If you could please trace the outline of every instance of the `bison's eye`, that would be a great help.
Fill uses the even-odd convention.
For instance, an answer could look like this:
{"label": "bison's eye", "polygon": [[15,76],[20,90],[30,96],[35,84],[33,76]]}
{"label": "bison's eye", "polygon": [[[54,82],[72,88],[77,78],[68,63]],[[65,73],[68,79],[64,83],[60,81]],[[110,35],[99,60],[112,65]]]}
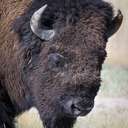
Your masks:
{"label": "bison's eye", "polygon": [[51,53],[48,57],[48,65],[50,69],[51,69],[59,67],[63,67],[65,63],[65,58],[61,55],[57,53]]}

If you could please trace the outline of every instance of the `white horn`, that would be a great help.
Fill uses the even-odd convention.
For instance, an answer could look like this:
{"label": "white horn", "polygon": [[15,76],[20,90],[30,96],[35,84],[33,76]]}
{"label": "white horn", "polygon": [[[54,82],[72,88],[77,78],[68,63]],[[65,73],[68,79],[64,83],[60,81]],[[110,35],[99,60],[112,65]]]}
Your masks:
{"label": "white horn", "polygon": [[32,32],[40,38],[40,39],[45,40],[49,40],[53,38],[55,34],[55,31],[51,29],[52,30],[46,30],[39,28],[39,24],[41,17],[43,13],[47,7],[47,4],[45,5],[35,12],[32,16],[30,21],[30,25]]}

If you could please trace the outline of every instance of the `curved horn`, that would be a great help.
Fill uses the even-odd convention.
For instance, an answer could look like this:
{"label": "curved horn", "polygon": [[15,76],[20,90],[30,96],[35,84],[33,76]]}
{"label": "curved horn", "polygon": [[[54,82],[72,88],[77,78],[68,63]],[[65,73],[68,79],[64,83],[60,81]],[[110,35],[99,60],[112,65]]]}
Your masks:
{"label": "curved horn", "polygon": [[110,26],[109,25],[108,33],[108,37],[112,36],[113,34],[117,32],[121,25],[123,20],[123,16],[121,11],[119,9],[118,12],[117,16],[114,17]]}
{"label": "curved horn", "polygon": [[52,30],[44,30],[40,28],[39,29],[39,24],[41,17],[43,13],[47,7],[47,4],[45,5],[35,12],[32,16],[30,21],[30,25],[31,29],[35,35],[37,35],[40,39],[45,40],[49,40],[54,37],[55,33],[55,31],[51,29]]}

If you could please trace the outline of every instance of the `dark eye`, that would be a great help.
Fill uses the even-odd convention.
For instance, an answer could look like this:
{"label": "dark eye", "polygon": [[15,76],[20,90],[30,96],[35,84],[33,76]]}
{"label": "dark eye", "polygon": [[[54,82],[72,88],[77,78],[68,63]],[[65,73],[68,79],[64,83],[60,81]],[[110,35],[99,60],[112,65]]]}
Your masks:
{"label": "dark eye", "polygon": [[65,59],[61,54],[55,53],[51,53],[50,55],[49,53],[48,60],[48,64],[50,69],[59,67],[63,67],[65,63]]}

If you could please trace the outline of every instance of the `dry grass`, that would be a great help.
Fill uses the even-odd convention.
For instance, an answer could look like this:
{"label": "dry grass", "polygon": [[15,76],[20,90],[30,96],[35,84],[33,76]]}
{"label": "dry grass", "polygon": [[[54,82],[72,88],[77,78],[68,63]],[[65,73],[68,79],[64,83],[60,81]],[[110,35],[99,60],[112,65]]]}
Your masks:
{"label": "dry grass", "polygon": [[114,109],[103,109],[93,113],[89,113],[91,114],[89,115],[85,118],[79,118],[77,123],[75,127],[76,128],[127,128],[128,126],[128,109],[118,108],[117,109],[113,108]]}
{"label": "dry grass", "polygon": [[109,64],[105,65],[104,64],[103,69],[101,74],[102,80],[102,84],[101,89],[99,95],[102,96],[109,97],[107,96],[112,97],[128,97],[128,68],[123,67],[114,65],[115,66],[107,65]]}

